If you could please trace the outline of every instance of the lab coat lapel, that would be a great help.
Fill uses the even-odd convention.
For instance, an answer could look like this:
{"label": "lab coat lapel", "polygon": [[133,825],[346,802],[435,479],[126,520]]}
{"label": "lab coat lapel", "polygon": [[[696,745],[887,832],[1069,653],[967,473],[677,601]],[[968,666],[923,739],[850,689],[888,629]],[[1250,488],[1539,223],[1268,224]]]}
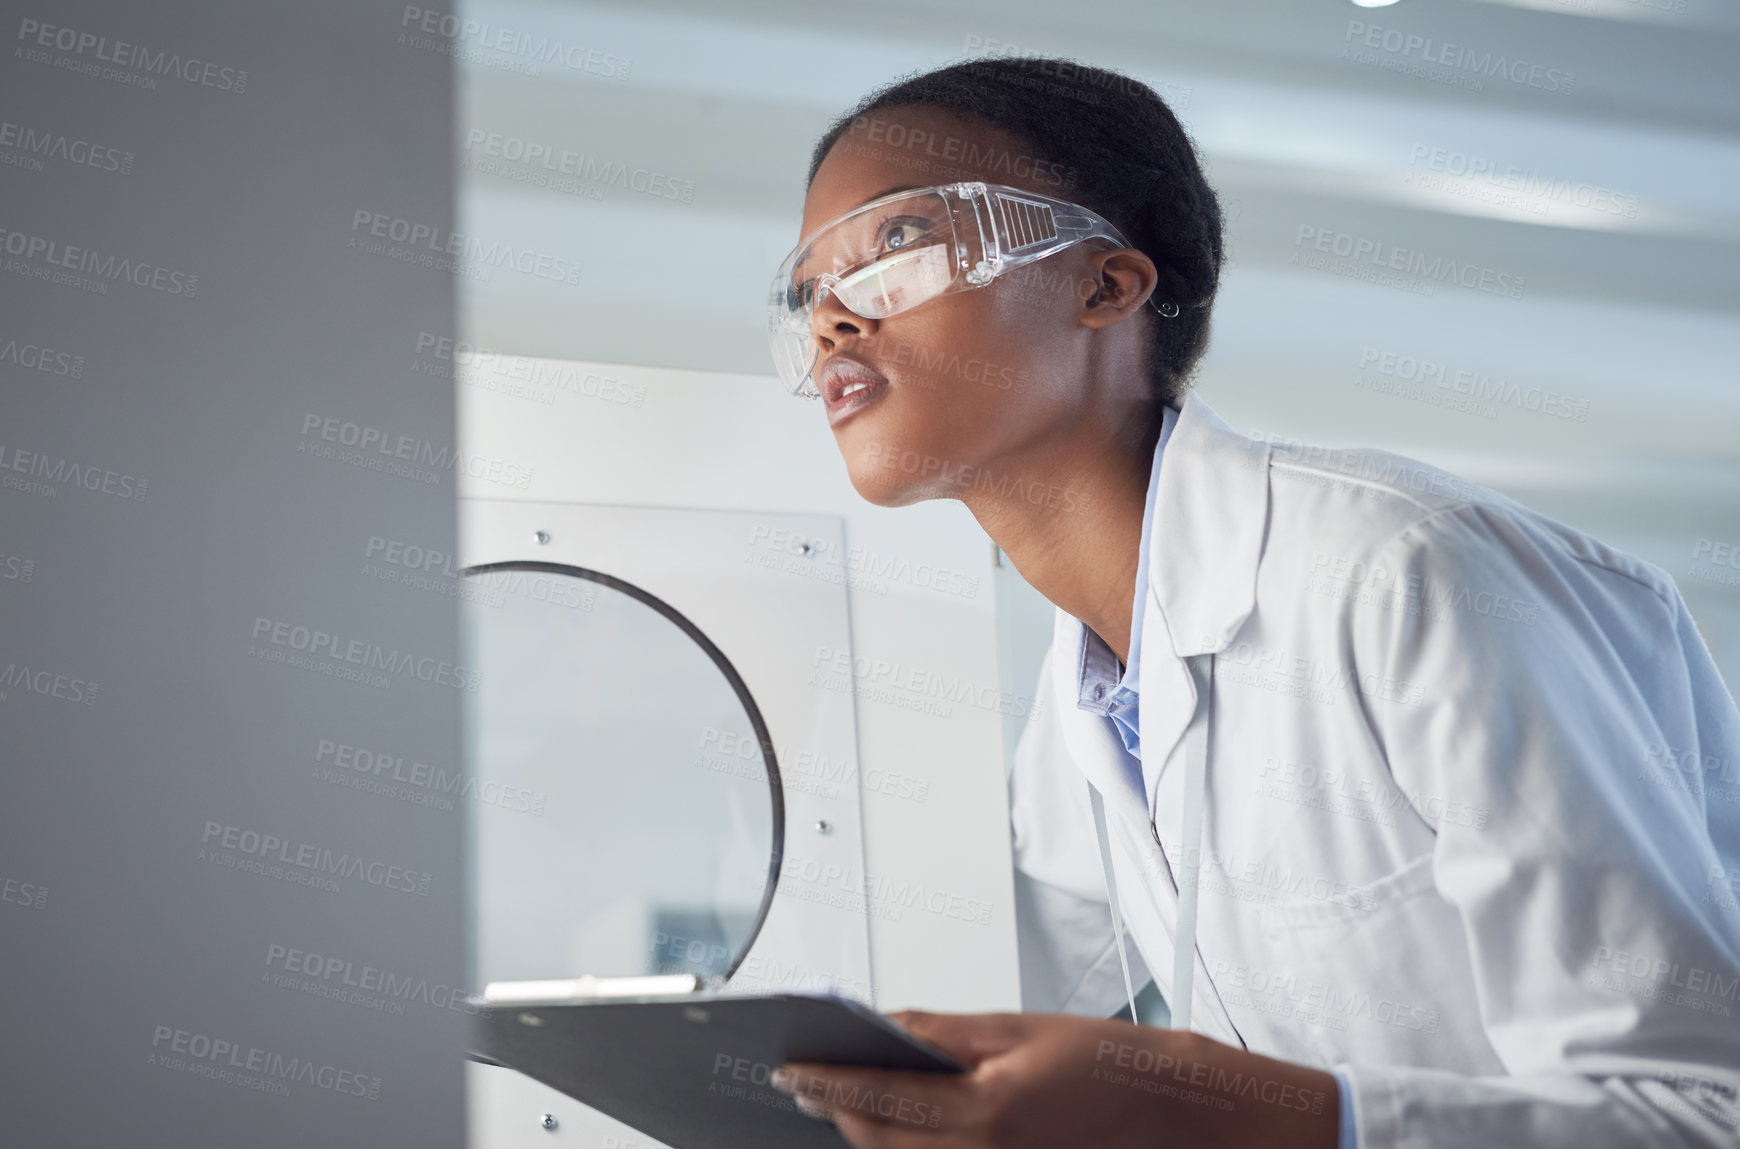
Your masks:
{"label": "lab coat lapel", "polygon": [[[1053,693],[1061,708],[1060,721],[1067,749],[1079,770],[1102,795],[1107,811],[1108,832],[1117,835],[1114,826],[1142,842],[1153,832],[1143,800],[1141,770],[1107,720],[1072,704],[1078,697],[1081,660],[1086,636],[1085,625],[1059,608],[1054,623],[1055,654],[1070,653],[1068,658],[1053,657]],[[1119,903],[1126,917],[1126,928],[1132,935],[1170,938],[1175,935],[1177,896],[1175,886],[1160,887],[1153,884],[1154,875],[1142,872],[1140,848],[1124,852],[1129,868],[1118,881]],[[1207,971],[1198,955],[1193,998],[1197,1002],[1196,1029],[1229,1044],[1244,1045],[1207,977]],[[1153,976],[1164,986],[1170,985],[1168,971]],[[1141,951],[1150,957],[1158,951],[1151,948]]]}
{"label": "lab coat lapel", "polygon": [[1152,589],[1146,599],[1143,651],[1138,669],[1139,711],[1143,783],[1143,823],[1154,821],[1157,815],[1156,802],[1160,780],[1195,710],[1196,689],[1184,659],[1178,656],[1168,638],[1167,620]]}
{"label": "lab coat lapel", "polygon": [[[1165,447],[1149,544],[1150,586],[1146,597],[1139,671],[1139,716],[1148,834],[1165,818],[1169,840],[1179,842],[1183,787],[1181,740],[1196,710],[1197,690],[1185,659],[1224,649],[1255,608],[1256,572],[1268,521],[1268,446],[1237,435],[1191,392]],[[1193,1026],[1224,1043],[1243,1045],[1202,957],[1203,926],[1214,936],[1212,901],[1201,908],[1193,978]],[[1163,894],[1155,888],[1156,906],[1168,932],[1176,937],[1177,893],[1175,884]],[[1213,802],[1204,812],[1203,854],[1213,856]],[[1215,767],[1212,747],[1207,768],[1212,777]],[[1163,853],[1159,860],[1168,873],[1172,870]]]}
{"label": "lab coat lapel", "polygon": [[1164,451],[1149,544],[1150,589],[1146,598],[1139,675],[1139,720],[1147,817],[1153,819],[1158,787],[1196,707],[1196,691],[1184,659],[1197,654],[1222,651],[1255,607],[1257,567],[1265,535],[1268,513],[1268,445],[1233,432],[1193,391],[1187,397]]}

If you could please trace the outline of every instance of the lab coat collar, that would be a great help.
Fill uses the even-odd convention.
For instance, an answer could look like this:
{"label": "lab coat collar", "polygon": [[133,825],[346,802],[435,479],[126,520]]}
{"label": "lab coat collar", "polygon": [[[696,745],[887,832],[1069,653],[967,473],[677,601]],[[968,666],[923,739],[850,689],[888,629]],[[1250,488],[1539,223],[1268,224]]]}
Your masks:
{"label": "lab coat collar", "polygon": [[1150,545],[1150,589],[1144,617],[1144,644],[1139,670],[1141,764],[1147,823],[1157,818],[1159,785],[1196,707],[1196,689],[1184,658],[1224,650],[1255,607],[1256,575],[1268,518],[1268,444],[1237,435],[1194,392],[1188,393],[1163,460]]}
{"label": "lab coat collar", "polygon": [[1173,651],[1179,658],[1224,650],[1255,607],[1257,569],[1268,517],[1268,444],[1246,438],[1231,430],[1197,394],[1188,393],[1162,467],[1150,547],[1150,581],[1166,621]]}

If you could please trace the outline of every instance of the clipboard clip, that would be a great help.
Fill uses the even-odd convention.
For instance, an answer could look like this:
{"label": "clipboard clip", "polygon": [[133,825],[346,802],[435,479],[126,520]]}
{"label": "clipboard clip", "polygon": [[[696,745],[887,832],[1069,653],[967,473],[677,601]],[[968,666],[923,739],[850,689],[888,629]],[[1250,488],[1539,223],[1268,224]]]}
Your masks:
{"label": "clipboard clip", "polygon": [[587,974],[573,979],[492,982],[485,985],[482,1001],[490,1005],[534,1002],[544,1003],[626,997],[681,996],[698,992],[705,988],[705,981],[696,973],[602,978]]}

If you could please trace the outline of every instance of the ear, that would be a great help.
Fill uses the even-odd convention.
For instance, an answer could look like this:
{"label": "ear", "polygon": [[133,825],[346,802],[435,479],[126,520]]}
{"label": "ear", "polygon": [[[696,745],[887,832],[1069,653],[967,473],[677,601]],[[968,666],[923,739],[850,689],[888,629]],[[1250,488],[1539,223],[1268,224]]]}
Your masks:
{"label": "ear", "polygon": [[1092,252],[1088,258],[1090,281],[1096,289],[1082,301],[1081,321],[1086,327],[1103,328],[1122,322],[1139,311],[1153,293],[1159,281],[1159,272],[1152,260],[1137,249],[1124,247]]}

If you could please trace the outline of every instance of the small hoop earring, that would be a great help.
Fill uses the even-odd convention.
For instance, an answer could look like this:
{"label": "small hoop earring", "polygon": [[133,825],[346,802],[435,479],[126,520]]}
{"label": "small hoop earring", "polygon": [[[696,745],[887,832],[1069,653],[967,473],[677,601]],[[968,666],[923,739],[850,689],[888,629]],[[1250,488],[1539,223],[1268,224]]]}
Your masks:
{"label": "small hoop earring", "polygon": [[1175,317],[1179,314],[1179,307],[1174,303],[1169,301],[1159,305],[1159,310],[1162,315],[1168,318]]}

